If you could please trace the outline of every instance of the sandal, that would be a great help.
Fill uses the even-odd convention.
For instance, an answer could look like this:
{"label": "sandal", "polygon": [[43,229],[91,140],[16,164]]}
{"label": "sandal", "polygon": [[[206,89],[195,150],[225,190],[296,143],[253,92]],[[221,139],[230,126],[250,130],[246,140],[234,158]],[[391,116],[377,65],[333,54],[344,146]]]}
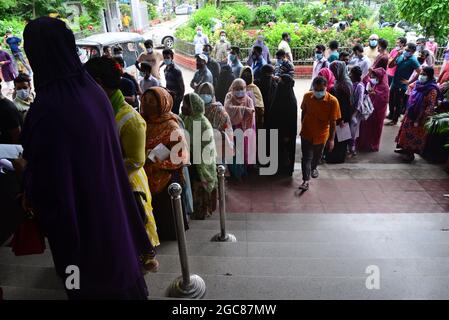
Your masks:
{"label": "sandal", "polygon": [[299,190],[306,191],[309,189],[309,182],[307,181],[303,181],[303,182],[298,188]]}

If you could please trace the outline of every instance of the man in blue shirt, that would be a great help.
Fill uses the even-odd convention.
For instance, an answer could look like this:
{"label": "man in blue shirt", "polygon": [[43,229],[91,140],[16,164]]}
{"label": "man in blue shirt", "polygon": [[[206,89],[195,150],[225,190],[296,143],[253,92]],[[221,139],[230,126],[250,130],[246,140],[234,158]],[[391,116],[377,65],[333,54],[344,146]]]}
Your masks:
{"label": "man in blue shirt", "polygon": [[398,121],[400,114],[404,111],[406,104],[405,94],[407,90],[408,80],[415,69],[418,73],[421,65],[414,54],[416,51],[416,44],[410,43],[406,46],[404,51],[399,51],[397,58],[391,61],[388,67],[392,68],[396,66],[397,67],[390,89],[390,96],[389,100],[391,121],[387,125],[396,125]]}
{"label": "man in blue shirt", "polygon": [[268,63],[265,60],[262,55],[263,49],[259,46],[255,46],[253,47],[252,56],[253,61],[252,68],[255,80],[260,79],[261,72],[261,68]]}
{"label": "man in blue shirt", "polygon": [[19,37],[13,36],[12,32],[8,30],[6,33],[4,40],[4,43],[8,45],[13,55],[16,62],[16,67],[18,66],[17,63],[20,62],[22,63],[24,67],[28,70],[29,75],[32,76],[32,71],[30,67],[25,60],[23,56],[22,52],[20,48],[20,45],[22,41]]}

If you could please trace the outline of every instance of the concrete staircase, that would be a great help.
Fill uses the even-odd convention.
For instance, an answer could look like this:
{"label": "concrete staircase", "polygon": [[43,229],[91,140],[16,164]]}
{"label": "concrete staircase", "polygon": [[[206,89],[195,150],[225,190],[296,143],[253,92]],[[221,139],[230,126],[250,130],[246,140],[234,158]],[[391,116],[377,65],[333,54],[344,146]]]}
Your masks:
{"label": "concrete staircase", "polygon": [[[203,277],[207,286],[206,298],[213,299],[449,299],[449,214],[418,214],[228,214],[228,228],[238,239],[238,243],[214,243],[209,240],[219,229],[218,214],[206,221],[192,221],[187,235],[190,266],[191,271]],[[66,299],[61,281],[56,277],[50,252],[37,256],[15,257],[8,248],[4,247],[0,249],[0,286],[4,288],[4,299]],[[166,290],[173,279],[180,275],[180,267],[176,241],[160,245],[158,258],[161,264],[160,272],[146,276],[151,298],[164,298]],[[373,265],[378,266],[380,271],[380,289],[368,290],[365,285],[367,277],[366,268]]]}

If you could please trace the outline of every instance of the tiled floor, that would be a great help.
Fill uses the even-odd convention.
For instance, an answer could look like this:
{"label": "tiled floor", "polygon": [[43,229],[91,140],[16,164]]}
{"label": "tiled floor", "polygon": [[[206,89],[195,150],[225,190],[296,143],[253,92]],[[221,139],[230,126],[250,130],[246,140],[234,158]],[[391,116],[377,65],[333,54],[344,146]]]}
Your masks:
{"label": "tiled floor", "polygon": [[[358,179],[353,176],[351,169],[334,174],[340,169],[322,169],[326,176],[333,176],[333,178],[320,178],[311,182],[310,189],[301,195],[297,190],[300,180],[300,171],[296,172],[292,178],[251,176],[239,183],[229,181],[227,185],[227,211],[235,213],[324,213],[415,213],[419,212],[442,213],[449,211],[449,197],[443,197],[445,193],[449,194],[449,175],[440,167],[430,166],[426,169],[415,169],[413,173],[404,169],[400,170],[372,170],[376,178],[370,178]],[[420,170],[432,173],[428,175],[420,173]]]}

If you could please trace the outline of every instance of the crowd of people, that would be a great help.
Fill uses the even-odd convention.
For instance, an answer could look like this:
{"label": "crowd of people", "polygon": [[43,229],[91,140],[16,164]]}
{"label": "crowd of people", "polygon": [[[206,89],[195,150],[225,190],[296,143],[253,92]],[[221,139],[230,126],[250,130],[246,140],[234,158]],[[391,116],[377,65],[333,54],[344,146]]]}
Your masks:
{"label": "crowd of people", "polygon": [[[388,52],[388,41],[371,35],[367,48],[357,43],[350,53],[339,50],[338,41],[316,45],[310,91],[304,94],[299,111],[294,89],[294,66],[289,34],[284,33],[273,61],[262,37],[254,44],[248,61],[241,63],[239,47],[230,45],[223,30],[219,42],[212,46],[199,27],[195,40],[197,69],[190,83],[193,92],[186,94],[182,72],[175,62],[175,53],[170,49],[156,51],[151,40],[144,41],[145,51],[137,59],[135,66],[141,73],[136,77],[127,73],[120,48],[105,48],[103,56],[92,58],[83,64],[77,55],[74,36],[62,21],[46,17],[31,21],[24,30],[25,50],[33,71],[34,91],[29,74],[12,75],[14,83],[13,102],[0,95],[0,144],[23,144],[23,158],[13,162],[16,170],[23,180],[23,208],[34,211],[40,227],[50,243],[57,272],[64,279],[67,265],[82,266],[82,290],[66,290],[70,298],[146,298],[147,291],[142,275],[159,269],[156,252],[161,241],[176,240],[176,235],[168,187],[174,181],[181,185],[185,228],[189,229],[189,219],[205,219],[217,209],[217,164],[226,164],[228,179],[239,181],[262,165],[258,161],[258,148],[265,143],[265,150],[272,150],[269,145],[277,145],[278,175],[293,176],[298,130],[298,112],[301,111],[302,191],[308,190],[310,178],[318,178],[320,162],[339,163],[357,156],[358,151],[379,152],[382,132],[389,105],[389,124],[394,125],[403,117],[397,138],[397,152],[410,162],[416,154],[424,154],[427,139],[424,124],[427,118],[447,105],[441,93],[448,90],[449,68],[447,63],[437,80],[433,66],[427,64],[432,50],[417,47],[401,38],[397,39],[396,48]],[[277,130],[276,141],[256,134],[258,129]],[[239,129],[245,132],[241,150],[238,146],[236,133]],[[3,80],[10,76],[2,63]],[[195,141],[197,129],[201,134],[200,142]],[[40,53],[45,49],[54,59]]]}

